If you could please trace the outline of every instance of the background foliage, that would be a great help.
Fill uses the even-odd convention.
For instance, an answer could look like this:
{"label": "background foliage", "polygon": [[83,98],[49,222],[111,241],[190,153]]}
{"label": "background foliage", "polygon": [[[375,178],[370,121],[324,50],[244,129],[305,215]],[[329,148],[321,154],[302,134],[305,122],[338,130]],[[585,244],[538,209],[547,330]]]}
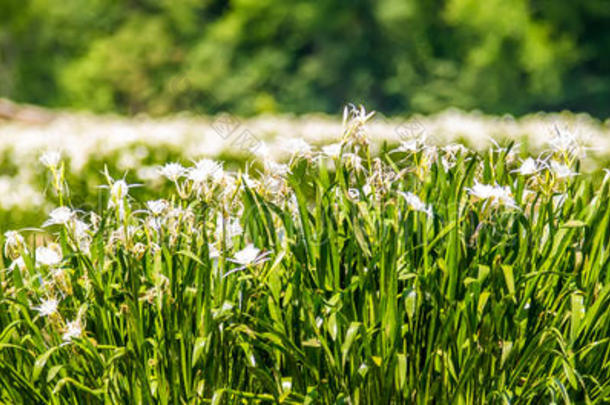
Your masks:
{"label": "background foliage", "polygon": [[605,117],[610,103],[610,63],[605,54],[610,47],[609,9],[605,0],[567,2],[512,0],[478,2],[474,0],[326,0],[322,2],[295,0],[172,1],[168,0],[65,0],[61,4],[47,0],[0,0],[0,96],[51,106],[68,106],[103,111],[162,114],[186,109],[209,113],[227,109],[235,113],[334,111],[347,101],[364,101],[373,108],[388,112],[418,111],[426,113],[452,106],[494,113],[520,113],[540,109],[571,109]]}

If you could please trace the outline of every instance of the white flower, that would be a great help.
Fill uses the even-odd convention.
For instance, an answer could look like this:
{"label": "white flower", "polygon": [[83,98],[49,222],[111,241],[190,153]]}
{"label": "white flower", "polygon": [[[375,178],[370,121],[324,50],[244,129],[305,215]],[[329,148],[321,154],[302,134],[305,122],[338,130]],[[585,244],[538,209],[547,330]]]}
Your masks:
{"label": "white flower", "polygon": [[260,184],[258,180],[251,178],[247,173],[243,173],[245,174],[242,174],[242,178],[245,184],[248,188],[253,189],[257,188],[259,185]]}
{"label": "white flower", "polygon": [[268,175],[261,178],[261,187],[267,192],[271,194],[280,195],[283,185],[286,184],[284,180],[280,178],[274,177]]}
{"label": "white flower", "polygon": [[62,334],[62,339],[67,342],[68,342],[75,338],[81,337],[82,333],[82,327],[80,319],[75,319],[77,320],[67,322],[66,327],[66,329],[63,335]]}
{"label": "white flower", "polygon": [[564,178],[574,176],[575,176],[579,173],[577,173],[573,171],[566,165],[555,161],[551,161],[550,164],[550,168],[551,170],[557,178]]}
{"label": "white flower", "polygon": [[229,240],[236,236],[243,234],[243,229],[238,218],[229,218],[225,219],[220,213],[217,217],[215,234],[218,239],[220,239],[224,228],[226,240]]}
{"label": "white flower", "polygon": [[160,174],[172,181],[175,182],[186,173],[186,169],[182,165],[178,163],[168,163],[158,169]]}
{"label": "white flower", "polygon": [[25,262],[22,256],[18,256],[11,264],[10,263],[9,270],[13,271],[16,267],[17,268],[21,271],[24,271],[26,268]]}
{"label": "white flower", "polygon": [[265,173],[275,176],[280,176],[278,177],[284,176],[290,173],[290,169],[288,165],[275,162],[271,160],[265,160],[264,163]]}
{"label": "white flower", "polygon": [[231,220],[228,222],[226,230],[229,238],[234,238],[232,237],[240,235],[243,233],[243,229],[239,221],[240,220],[236,218]]}
{"label": "white flower", "polygon": [[44,153],[43,153],[40,158],[40,162],[48,168],[54,169],[58,166],[61,160],[61,156],[59,152],[55,151],[48,151]]}
{"label": "white flower", "polygon": [[90,230],[90,226],[86,223],[80,220],[76,219],[75,219],[72,224],[72,228],[74,233],[74,237],[79,241],[79,243],[85,242],[85,240],[90,238],[90,236],[86,233]]}
{"label": "white flower", "polygon": [[443,157],[442,155],[440,161],[445,171],[447,172],[455,166],[457,162],[454,157],[450,155],[444,155]]}
{"label": "white flower", "polygon": [[459,154],[465,154],[470,150],[463,145],[459,143],[453,143],[451,144],[446,145],[441,149],[446,153],[455,156]]}
{"label": "white flower", "polygon": [[245,248],[237,252],[233,257],[232,261],[243,266],[258,264],[265,260],[265,254],[260,255],[260,249],[256,248],[253,244],[248,244]]}
{"label": "white flower", "polygon": [[124,243],[133,238],[134,234],[138,231],[138,227],[132,225],[128,225],[126,229],[123,225],[119,227],[111,233],[110,238],[110,243],[112,244],[120,242]]}
{"label": "white flower", "polygon": [[25,241],[23,237],[19,232],[15,231],[8,231],[4,233],[5,243],[7,245],[15,246],[19,246],[23,245]]}
{"label": "white flower", "polygon": [[426,214],[431,217],[433,214],[432,207],[422,202],[420,198],[416,195],[410,192],[398,192],[403,197],[404,197],[409,207],[413,210],[422,212]]}
{"label": "white flower", "polygon": [[368,183],[362,187],[362,190],[365,196],[370,196],[372,192],[372,188],[370,184]]}
{"label": "white flower", "polygon": [[568,128],[560,129],[557,125],[554,128],[554,137],[549,142],[552,150],[558,153],[565,153],[582,158],[586,157],[586,152],[587,148],[582,145],[580,139],[572,132],[566,129]]}
{"label": "white flower", "polygon": [[216,259],[220,257],[220,251],[211,243],[208,244],[209,258],[212,259]]}
{"label": "white flower", "polygon": [[410,139],[412,140],[402,141],[398,148],[395,149],[395,151],[400,152],[410,152],[414,153],[420,151],[423,147],[417,139]]}
{"label": "white flower", "polygon": [[376,112],[367,113],[362,105],[358,107],[351,104],[344,108],[343,122],[343,127],[344,129],[342,142],[347,145],[365,146],[369,144],[369,140],[367,136],[366,124],[375,113]]}
{"label": "white flower", "polygon": [[128,193],[129,185],[123,180],[118,180],[113,183],[111,189],[111,200],[116,203],[120,202],[126,197]]}
{"label": "white flower", "polygon": [[16,258],[19,253],[20,249],[22,249],[25,245],[25,241],[22,235],[15,231],[8,231],[4,233],[5,242],[4,247],[5,256],[6,255],[12,258]]}
{"label": "white flower", "polygon": [[36,263],[37,265],[52,266],[58,265],[62,260],[62,255],[58,252],[58,248],[56,249],[40,246],[35,250]]}
{"label": "white flower", "polygon": [[346,125],[350,120],[357,123],[363,125],[375,114],[375,110],[369,113],[366,112],[365,107],[361,105],[357,107],[352,104],[350,104],[344,107],[343,118],[343,124]]}
{"label": "white flower", "polygon": [[341,151],[341,145],[340,143],[337,143],[328,145],[322,147],[322,152],[327,156],[334,159],[338,159],[340,157]]}
{"label": "white flower", "polygon": [[537,172],[541,170],[537,161],[530,157],[529,157],[525,160],[524,160],[519,168],[512,171],[520,174],[524,176],[535,174]]}
{"label": "white flower", "polygon": [[502,187],[497,185],[494,186],[482,184],[476,181],[472,188],[467,188],[469,194],[479,199],[488,200],[492,206],[505,205],[514,208],[518,208],[513,198],[509,187],[507,186]]}
{"label": "white flower", "polygon": [[347,168],[355,170],[357,172],[363,171],[364,167],[362,163],[362,158],[361,158],[357,155],[353,153],[345,153],[342,155],[342,159]]}
{"label": "white flower", "polygon": [[49,218],[43,225],[43,227],[47,227],[55,224],[66,225],[74,218],[75,214],[70,208],[61,206],[55,209],[49,214]]}
{"label": "white flower", "polygon": [[49,316],[57,312],[57,309],[59,301],[55,299],[50,299],[46,300],[42,300],[40,305],[36,307],[32,308],[39,312],[40,317],[41,316]]}
{"label": "white flower", "polygon": [[307,143],[307,142],[300,138],[292,138],[284,142],[283,148],[291,154],[297,156],[309,156],[312,150],[311,145]]}
{"label": "white flower", "polygon": [[202,183],[206,181],[211,178],[217,181],[222,178],[223,172],[222,164],[210,159],[203,159],[198,161],[193,168],[189,168],[187,172],[187,178],[195,183]]}
{"label": "white flower", "polygon": [[161,200],[151,200],[146,202],[146,205],[149,211],[154,215],[159,215],[161,214],[169,208],[169,203],[165,200],[159,199]]}

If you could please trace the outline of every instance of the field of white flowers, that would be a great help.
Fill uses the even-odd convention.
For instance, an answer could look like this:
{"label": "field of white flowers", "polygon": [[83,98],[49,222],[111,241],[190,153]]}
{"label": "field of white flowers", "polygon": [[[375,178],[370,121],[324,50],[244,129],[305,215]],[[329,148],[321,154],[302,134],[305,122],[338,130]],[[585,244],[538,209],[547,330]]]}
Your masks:
{"label": "field of white flowers", "polygon": [[[343,120],[325,116],[284,117],[264,116],[246,119],[224,115],[208,118],[185,115],[161,119],[140,118],[130,119],[112,116],[100,116],[59,112],[50,121],[35,125],[18,121],[0,122],[0,216],[6,226],[36,225],[30,218],[37,220],[57,202],[48,193],[49,178],[44,175],[38,158],[46,151],[57,151],[69,167],[70,175],[78,180],[74,191],[80,195],[92,195],[102,178],[100,172],[106,164],[120,178],[125,175],[134,182],[158,185],[158,165],[170,160],[191,161],[205,157],[239,162],[242,167],[245,160],[286,159],[297,149],[310,147],[302,142],[317,146],[337,142],[341,137]],[[495,142],[514,140],[531,153],[539,153],[555,137],[557,131],[568,133],[585,147],[589,148],[588,159],[584,161],[585,169],[597,167],[610,156],[610,128],[607,123],[602,124],[585,115],[563,114],[534,114],[518,119],[449,110],[432,116],[400,117],[387,118],[377,112],[369,121],[367,127],[373,153],[378,153],[384,143],[391,145],[423,137],[431,144],[444,145],[458,141],[476,150],[484,150]]]}
{"label": "field of white flowers", "polygon": [[44,125],[6,124],[0,125],[2,258],[0,274],[0,403],[345,404],[398,403],[607,403],[610,399],[610,205],[610,176],[602,170],[610,149],[610,129],[583,115],[535,115],[516,120],[450,111],[431,117],[390,120],[355,107],[347,108],[342,121],[322,117],[237,119],[228,115],[206,120],[187,116],[162,120],[63,115]]}

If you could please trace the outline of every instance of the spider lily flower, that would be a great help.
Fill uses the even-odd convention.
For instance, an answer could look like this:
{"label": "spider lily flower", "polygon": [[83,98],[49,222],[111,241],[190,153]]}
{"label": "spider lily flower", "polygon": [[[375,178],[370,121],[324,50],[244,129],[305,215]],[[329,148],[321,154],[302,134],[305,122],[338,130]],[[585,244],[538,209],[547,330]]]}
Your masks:
{"label": "spider lily flower", "polygon": [[20,251],[25,248],[25,241],[22,235],[15,231],[8,231],[4,233],[5,242],[4,245],[4,251],[6,256],[12,259],[16,259],[20,255]]}
{"label": "spider lily flower", "polygon": [[210,179],[212,179],[216,182],[220,181],[223,176],[223,169],[222,164],[210,159],[201,159],[196,163],[194,167],[187,169],[186,174],[187,178],[197,184],[203,183]]}
{"label": "spider lily flower", "polygon": [[355,170],[357,172],[361,172],[365,170],[365,169],[362,162],[362,158],[360,158],[357,154],[351,153],[345,153],[342,155],[342,159],[346,167],[349,169]]}
{"label": "spider lily flower", "polygon": [[290,173],[290,168],[288,165],[275,162],[271,160],[264,160],[264,169],[266,174],[277,177],[281,177],[285,176]]}
{"label": "spider lily flower", "polygon": [[256,179],[253,178],[248,175],[248,173],[243,173],[241,176],[244,185],[251,189],[258,189],[260,186],[260,182]]}
{"label": "spider lily flower", "polygon": [[82,325],[79,317],[76,320],[67,322],[66,326],[65,331],[62,336],[62,339],[66,342],[71,342],[74,338],[78,338],[82,336]]}
{"label": "spider lily flower", "polygon": [[128,242],[131,241],[136,233],[140,228],[133,225],[128,225],[126,229],[122,224],[121,226],[112,231],[110,235],[109,242],[111,246],[120,245],[128,245]]}
{"label": "spider lily flower", "polygon": [[504,205],[513,208],[518,208],[508,185],[503,187],[498,185],[493,186],[479,183],[480,182],[476,181],[472,188],[468,188],[467,190],[470,195],[478,199],[489,201],[492,206]]}
{"label": "spider lily flower", "polygon": [[125,213],[125,204],[124,199],[128,194],[129,185],[123,180],[119,180],[114,182],[110,190],[110,199],[108,204],[109,208],[118,207],[119,217],[124,219]]}
{"label": "spider lily flower", "polygon": [[372,118],[375,112],[367,113],[363,105],[357,107],[353,105],[345,106],[343,117],[343,121],[344,133],[342,142],[347,145],[366,146],[369,144],[365,128],[366,123]]}
{"label": "spider lily flower", "polygon": [[51,267],[60,264],[62,260],[62,256],[58,246],[54,245],[50,247],[40,246],[35,250],[36,265],[48,266]]}
{"label": "spider lily flower", "polygon": [[72,221],[72,227],[76,237],[80,238],[86,236],[86,232],[90,230],[90,226],[86,223],[82,221],[75,217]]}
{"label": "spider lily flower", "polygon": [[[459,156],[466,156],[470,150],[462,144],[458,143],[452,143],[441,148],[443,153],[440,159],[442,165],[446,172],[456,166]],[[465,157],[465,161],[469,159],[468,157]]]}
{"label": "spider lily flower", "polygon": [[169,208],[169,204],[166,200],[160,199],[158,200],[151,200],[146,202],[146,205],[151,214],[155,216],[158,216],[162,214]]}
{"label": "spider lily flower", "polygon": [[128,195],[129,189],[135,187],[142,185],[140,184],[128,184],[124,179],[116,180],[113,179],[108,172],[108,168],[105,166],[103,173],[108,183],[108,186],[98,186],[101,188],[106,188],[110,189],[110,199],[109,206],[112,207],[120,204]]}
{"label": "spider lily flower", "polygon": [[209,258],[212,259],[218,259],[220,256],[220,251],[211,243],[208,244]]}
{"label": "spider lily flower", "polygon": [[345,106],[343,114],[343,124],[344,126],[351,121],[361,125],[365,124],[375,115],[375,111],[367,113],[363,104],[358,107],[352,104],[349,105]]}
{"label": "spider lily flower", "polygon": [[453,168],[456,164],[456,160],[450,155],[442,155],[440,161],[442,166],[445,171],[446,172],[447,172]]}
{"label": "spider lily flower", "polygon": [[107,168],[105,168],[104,173],[110,186],[100,186],[100,188],[110,188],[110,197],[108,203],[108,208],[117,208],[119,217],[123,219],[125,215],[126,197],[128,196],[129,188],[138,187],[141,184],[129,184],[123,179],[117,180],[115,181],[108,173]]}
{"label": "spider lily flower", "polygon": [[337,143],[328,145],[322,147],[322,153],[328,157],[333,159],[337,159],[340,157],[341,153],[341,145],[340,143]]}
{"label": "spider lily flower", "polygon": [[487,137],[488,140],[495,146],[490,148],[490,151],[498,153],[502,153],[507,152],[507,157],[517,156],[515,155],[518,154],[521,147],[520,143],[516,143],[511,146],[509,151],[508,147],[500,145],[493,137]]}
{"label": "spider lily flower", "polygon": [[431,217],[433,216],[433,211],[431,205],[423,203],[420,198],[416,195],[410,192],[398,192],[406,201],[410,209],[417,211],[422,212]]}
{"label": "spider lily flower", "polygon": [[244,248],[236,253],[233,259],[236,263],[243,265],[247,265],[255,263],[260,252],[260,249],[256,248],[251,243]]}
{"label": "spider lily flower", "polygon": [[519,168],[511,171],[513,173],[517,173],[523,176],[526,176],[534,174],[542,170],[538,161],[530,157],[524,160]]}
{"label": "spider lily flower", "polygon": [[47,227],[53,225],[68,225],[75,217],[75,212],[70,209],[70,208],[62,206],[54,209],[49,215],[49,219],[43,223],[43,227]]}
{"label": "spider lily flower", "polygon": [[398,147],[391,152],[402,152],[415,153],[421,151],[424,146],[416,139],[412,139],[410,140],[402,141]]}
{"label": "spider lily flower", "polygon": [[61,155],[59,152],[55,151],[47,151],[41,155],[40,159],[39,159],[42,164],[48,168],[53,170],[58,167],[61,160]]}
{"label": "spider lily flower", "polygon": [[257,248],[252,244],[248,244],[245,248],[235,253],[234,257],[228,260],[243,266],[256,265],[268,260],[268,256],[270,252],[260,254],[261,250]]}
{"label": "spider lily flower", "polygon": [[312,154],[312,149],[311,145],[301,138],[292,138],[285,141],[282,148],[294,157],[308,157]]}
{"label": "spider lily flower", "polygon": [[554,135],[548,143],[554,152],[567,155],[572,157],[585,158],[587,150],[594,148],[587,147],[583,144],[583,140],[578,137],[574,132],[568,130],[567,128],[561,129],[557,126],[554,126]]}
{"label": "spider lily flower", "polygon": [[178,163],[168,163],[158,169],[159,174],[160,174],[168,179],[173,182],[177,182],[179,178],[183,177],[186,173],[186,169],[182,165]]}
{"label": "spider lily flower", "polygon": [[22,272],[26,270],[26,265],[24,260],[22,256],[18,256],[17,258],[13,260],[9,266],[9,271],[11,271],[17,268]]}
{"label": "spider lily flower", "polygon": [[442,151],[446,153],[451,155],[456,156],[460,154],[465,154],[469,152],[469,149],[463,145],[459,143],[451,143],[453,144],[449,144],[442,147]]}
{"label": "spider lily flower", "polygon": [[550,168],[551,172],[555,175],[555,177],[560,179],[575,176],[579,174],[571,170],[571,168],[564,164],[555,161],[551,161],[550,164]]}
{"label": "spider lily flower", "polygon": [[119,180],[115,182],[114,182],[111,188],[110,187],[111,200],[115,202],[122,201],[128,194],[128,190],[130,186],[123,180]]}
{"label": "spider lily flower", "polygon": [[240,265],[240,267],[234,269],[224,274],[223,277],[225,277],[233,273],[244,269],[249,266],[255,266],[260,264],[268,260],[271,252],[267,252],[260,254],[261,250],[257,248],[252,244],[248,244],[245,248],[235,253],[234,257],[227,260]]}
{"label": "spider lily flower", "polygon": [[50,316],[56,313],[59,301],[56,299],[48,299],[46,300],[42,300],[39,306],[33,307],[34,310],[38,311],[39,315],[44,317],[46,316]]}
{"label": "spider lily flower", "polygon": [[287,193],[289,193],[289,187],[284,177],[280,177],[268,175],[264,175],[259,182],[259,187],[256,191],[260,194],[271,200],[279,203],[285,199]]}

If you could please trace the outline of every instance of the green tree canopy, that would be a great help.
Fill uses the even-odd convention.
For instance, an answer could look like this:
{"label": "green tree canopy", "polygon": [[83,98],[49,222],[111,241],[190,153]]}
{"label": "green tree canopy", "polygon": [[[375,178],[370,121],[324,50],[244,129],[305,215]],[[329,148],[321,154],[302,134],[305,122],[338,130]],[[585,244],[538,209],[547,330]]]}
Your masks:
{"label": "green tree canopy", "polygon": [[361,102],[386,112],[410,111],[431,112],[451,106],[497,113],[522,113],[537,109],[572,109],[606,117],[610,99],[610,66],[606,54],[610,46],[610,9],[604,0],[569,2],[510,0],[328,0],[317,2],[301,0],[179,0],[64,0],[61,4],[47,0],[0,0],[0,94],[18,100],[53,106],[69,106],[100,111],[161,114],[185,109],[208,113],[226,110],[236,113],[334,111],[348,101]]}

